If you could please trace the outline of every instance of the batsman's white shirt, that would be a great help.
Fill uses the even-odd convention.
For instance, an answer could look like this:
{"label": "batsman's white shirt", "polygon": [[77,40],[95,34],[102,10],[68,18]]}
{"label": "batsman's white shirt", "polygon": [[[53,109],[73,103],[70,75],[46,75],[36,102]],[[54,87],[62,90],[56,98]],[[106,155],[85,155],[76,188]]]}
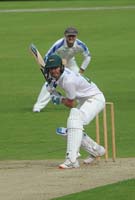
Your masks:
{"label": "batsman's white shirt", "polygon": [[77,39],[75,41],[73,47],[68,47],[67,45],[66,38],[62,38],[58,40],[57,40],[48,51],[44,58],[45,60],[46,61],[48,57],[49,56],[55,53],[56,54],[58,54],[61,58],[66,60],[66,62],[65,66],[68,68],[69,68],[74,71],[78,71],[78,69],[75,69],[74,68],[76,65],[78,67],[76,63],[75,58],[76,54],[81,54],[83,58],[84,58],[82,63],[80,67],[81,69],[85,70],[87,67],[91,59],[90,53],[87,46],[81,40]]}
{"label": "batsman's white shirt", "polygon": [[70,99],[79,99],[77,100],[84,98],[91,97],[95,95],[100,94],[102,93],[96,85],[96,84],[92,82],[88,82],[83,76],[78,73],[74,73],[74,72],[66,68],[65,69],[63,73],[59,79],[56,83],[62,88],[63,88],[66,93],[66,97]]}
{"label": "batsman's white shirt", "polygon": [[83,120],[83,125],[85,125],[89,124],[104,107],[105,105],[105,99],[103,94],[100,89],[96,86],[96,84],[92,82],[88,82],[83,76],[78,73],[75,73],[67,68],[65,68],[64,72],[56,83],[65,91],[66,95],[67,98],[72,100],[75,99],[77,100],[78,104],[77,108],[78,108]]}

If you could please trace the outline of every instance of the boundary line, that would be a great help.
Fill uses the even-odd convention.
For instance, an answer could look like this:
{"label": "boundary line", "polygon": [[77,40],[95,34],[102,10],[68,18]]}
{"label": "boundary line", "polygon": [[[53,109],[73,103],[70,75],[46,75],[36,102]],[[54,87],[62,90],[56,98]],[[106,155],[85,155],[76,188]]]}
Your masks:
{"label": "boundary line", "polygon": [[70,8],[45,8],[29,9],[0,9],[0,13],[23,13],[32,12],[30,13],[35,12],[53,12],[62,11],[60,12],[65,11],[85,11],[83,10],[89,11],[93,11],[108,10],[124,10],[135,9],[135,5],[130,5],[128,6],[115,6],[107,7],[109,6],[103,7],[86,7],[74,8],[68,7]]}

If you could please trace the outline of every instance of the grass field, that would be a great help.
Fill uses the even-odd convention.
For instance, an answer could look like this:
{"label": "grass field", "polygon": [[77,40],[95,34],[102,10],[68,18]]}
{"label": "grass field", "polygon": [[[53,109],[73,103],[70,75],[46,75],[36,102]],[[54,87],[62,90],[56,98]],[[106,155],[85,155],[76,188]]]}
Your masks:
{"label": "grass field", "polygon": [[[68,26],[75,26],[79,31],[79,39],[83,40],[89,48],[92,55],[92,61],[85,74],[91,78],[102,90],[106,97],[107,101],[113,101],[115,105],[116,139],[117,151],[117,157],[134,157],[135,136],[134,132],[135,128],[134,117],[135,103],[135,90],[134,86],[135,78],[135,62],[134,58],[135,46],[135,39],[134,41],[135,29],[134,23],[135,15],[135,9],[114,9],[110,10],[65,11],[41,12],[26,12],[16,13],[18,12],[8,13],[0,12],[0,36],[1,40],[0,51],[0,89],[1,93],[0,102],[0,122],[1,126],[0,141],[0,160],[45,159],[51,159],[64,158],[66,145],[65,141],[55,134],[55,128],[61,126],[65,126],[69,110],[63,106],[55,106],[50,103],[42,112],[38,114],[32,113],[32,107],[35,102],[44,80],[33,57],[29,53],[28,48],[31,43],[35,43],[43,55],[56,40],[63,36],[64,29]],[[39,2],[0,2],[0,10],[9,9],[38,8],[80,7],[109,6],[125,6],[130,5],[135,6],[135,2],[130,0],[119,1],[79,1],[49,2],[45,1]],[[94,122],[86,127],[86,131],[94,138],[95,134]],[[81,63],[81,57],[77,56],[78,63]],[[127,183],[132,185],[133,181]],[[111,148],[108,153],[111,154]],[[82,157],[86,155],[84,152]]]}
{"label": "grass field", "polygon": [[106,186],[98,187],[94,189],[91,189],[91,191],[86,191],[72,195],[68,195],[64,197],[59,198],[55,198],[52,200],[70,200],[74,199],[75,200],[89,199],[96,200],[98,199],[109,200],[107,199],[112,200],[118,199],[123,200],[134,200],[135,194],[134,190],[135,180],[133,179],[129,179],[131,180],[122,181],[124,182],[119,182],[115,184],[111,184]]}

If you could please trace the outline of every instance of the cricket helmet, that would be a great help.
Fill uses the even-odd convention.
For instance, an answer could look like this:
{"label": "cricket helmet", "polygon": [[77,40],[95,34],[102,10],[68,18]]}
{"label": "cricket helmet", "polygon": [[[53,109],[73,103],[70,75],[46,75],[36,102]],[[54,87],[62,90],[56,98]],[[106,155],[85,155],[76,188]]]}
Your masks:
{"label": "cricket helmet", "polygon": [[64,65],[63,65],[61,57],[56,54],[53,54],[47,58],[46,63],[44,70],[44,74],[46,78],[46,79],[49,83],[51,78],[52,79],[51,75],[50,77],[49,69],[57,68],[60,67],[60,69],[61,75],[63,73],[64,69]]}
{"label": "cricket helmet", "polygon": [[46,63],[45,67],[49,69],[51,68],[55,68],[61,66],[62,64],[62,59],[56,54],[51,54],[53,55],[49,56],[46,62]]}
{"label": "cricket helmet", "polygon": [[74,35],[76,36],[78,33],[77,29],[73,27],[68,27],[64,32],[65,36]]}

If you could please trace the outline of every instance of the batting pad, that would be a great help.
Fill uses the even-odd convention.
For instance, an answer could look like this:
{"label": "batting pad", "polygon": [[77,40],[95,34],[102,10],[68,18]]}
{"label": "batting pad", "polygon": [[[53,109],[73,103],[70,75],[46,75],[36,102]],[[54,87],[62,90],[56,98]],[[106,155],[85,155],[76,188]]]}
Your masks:
{"label": "batting pad", "polygon": [[77,157],[78,157],[78,153],[80,148],[82,137],[82,131],[80,130],[70,129],[69,131],[68,129],[67,144],[67,159],[68,157],[73,164],[75,162]]}
{"label": "batting pad", "polygon": [[99,155],[98,148],[99,150],[99,145],[85,133],[84,132],[83,137],[81,143],[81,147],[91,155],[95,157],[97,157]]}
{"label": "batting pad", "polygon": [[74,108],[72,108],[67,122],[67,158],[69,158],[71,162],[75,163],[77,156],[78,158],[78,154],[80,147],[81,143],[83,134],[83,128],[82,121],[80,115],[80,111],[78,109]]}

